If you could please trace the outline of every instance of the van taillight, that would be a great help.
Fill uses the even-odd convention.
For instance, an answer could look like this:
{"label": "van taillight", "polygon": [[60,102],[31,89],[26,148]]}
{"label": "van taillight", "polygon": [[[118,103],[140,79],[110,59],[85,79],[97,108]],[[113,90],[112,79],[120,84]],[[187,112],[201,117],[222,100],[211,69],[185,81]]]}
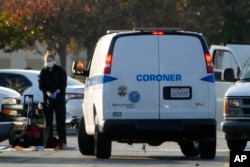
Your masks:
{"label": "van taillight", "polygon": [[106,62],[104,63],[106,63],[104,69],[104,74],[110,74],[111,72],[111,68],[112,58],[112,54],[108,54],[106,58]]}
{"label": "van taillight", "polygon": [[213,67],[212,58],[210,54],[209,53],[205,53],[205,57],[206,65],[207,73],[213,73]]}

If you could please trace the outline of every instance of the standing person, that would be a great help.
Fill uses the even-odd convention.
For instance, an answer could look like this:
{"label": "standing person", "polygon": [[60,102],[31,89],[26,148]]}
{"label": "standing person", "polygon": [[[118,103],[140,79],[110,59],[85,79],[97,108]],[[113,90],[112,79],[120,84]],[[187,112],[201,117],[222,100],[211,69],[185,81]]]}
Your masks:
{"label": "standing person", "polygon": [[66,129],[65,124],[66,114],[66,110],[65,91],[67,83],[67,75],[64,69],[55,63],[55,52],[48,51],[45,55],[44,58],[44,67],[41,71],[40,74],[39,83],[39,87],[43,93],[44,101],[49,103],[49,107],[44,108],[44,114],[46,123],[46,127],[50,128],[49,129],[49,137],[53,137],[53,114],[55,111],[56,125],[57,129],[58,137],[61,143],[59,146],[61,149],[65,144],[66,146]]}

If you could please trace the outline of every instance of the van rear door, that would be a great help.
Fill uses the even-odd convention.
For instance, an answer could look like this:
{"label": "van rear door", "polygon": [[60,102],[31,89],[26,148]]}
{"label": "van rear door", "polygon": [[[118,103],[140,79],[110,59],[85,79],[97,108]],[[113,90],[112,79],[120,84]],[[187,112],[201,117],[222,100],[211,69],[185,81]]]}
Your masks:
{"label": "van rear door", "polygon": [[109,117],[116,119],[159,119],[159,82],[153,81],[152,82],[152,78],[157,74],[159,69],[158,62],[158,37],[150,34],[142,34],[138,33],[138,34],[118,36],[114,43],[112,54],[114,55],[112,57],[111,76],[118,79],[113,82],[111,82],[109,86],[110,92],[109,96],[110,100],[109,108],[110,108]]}
{"label": "van rear door", "polygon": [[160,119],[181,119],[185,118],[189,119],[196,118],[208,118],[208,115],[212,116],[209,109],[209,83],[200,79],[207,76],[206,68],[206,64],[204,58],[204,51],[201,42],[198,37],[187,35],[163,35],[159,37],[159,74],[163,76],[160,85]]}

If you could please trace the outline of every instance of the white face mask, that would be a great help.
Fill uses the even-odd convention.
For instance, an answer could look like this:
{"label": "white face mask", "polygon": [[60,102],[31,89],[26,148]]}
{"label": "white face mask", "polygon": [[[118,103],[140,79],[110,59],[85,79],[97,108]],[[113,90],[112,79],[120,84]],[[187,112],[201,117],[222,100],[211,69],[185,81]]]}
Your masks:
{"label": "white face mask", "polygon": [[55,63],[53,61],[51,62],[46,62],[47,67],[52,68],[53,67]]}

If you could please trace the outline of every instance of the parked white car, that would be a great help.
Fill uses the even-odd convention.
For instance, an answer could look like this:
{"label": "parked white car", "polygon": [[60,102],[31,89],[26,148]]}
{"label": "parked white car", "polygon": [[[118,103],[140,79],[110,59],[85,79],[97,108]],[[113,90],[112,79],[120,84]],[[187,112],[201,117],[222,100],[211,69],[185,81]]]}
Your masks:
{"label": "parked white car", "polygon": [[5,140],[8,139],[14,139],[20,137],[23,133],[24,132],[27,121],[25,117],[23,115],[23,106],[21,103],[21,95],[16,91],[8,88],[2,87],[0,85],[0,142]]}
{"label": "parked white car", "polygon": [[[41,71],[37,70],[15,69],[0,69],[0,86],[9,87],[15,87],[22,95],[23,98],[24,96],[25,95],[30,94],[34,96],[34,103],[37,104],[43,101],[43,97],[42,93],[39,88],[38,83],[38,77]],[[82,106],[84,94],[84,90],[85,86],[83,83],[76,80],[68,76],[67,80],[66,95],[66,124],[73,126],[77,125],[79,121],[79,118],[83,116]],[[24,99],[22,98],[22,103]]]}

